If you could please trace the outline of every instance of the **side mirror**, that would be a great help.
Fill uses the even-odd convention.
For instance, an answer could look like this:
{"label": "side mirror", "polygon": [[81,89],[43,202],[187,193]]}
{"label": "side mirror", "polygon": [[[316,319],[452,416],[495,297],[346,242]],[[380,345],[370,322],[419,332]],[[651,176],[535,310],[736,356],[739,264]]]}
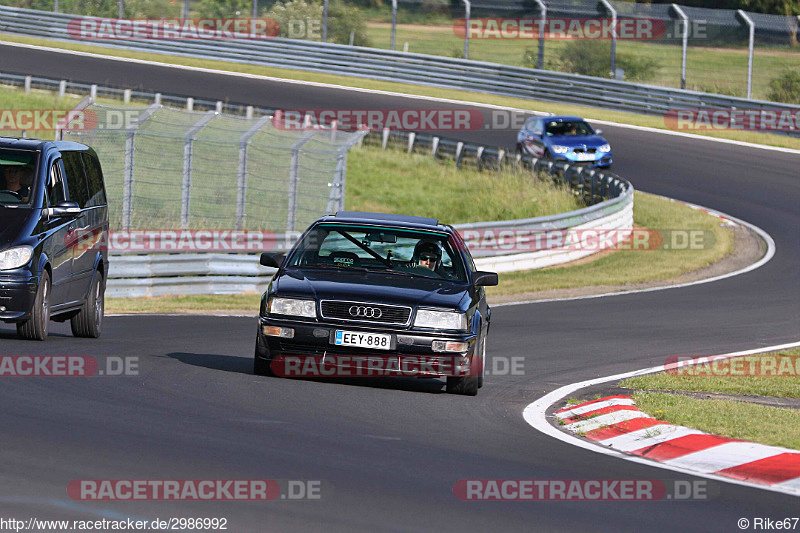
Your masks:
{"label": "side mirror", "polygon": [[82,212],[77,202],[71,201],[65,201],[60,203],[56,206],[48,209],[47,214],[54,217],[76,217]]}
{"label": "side mirror", "polygon": [[498,285],[498,274],[493,272],[489,272],[477,271],[474,275],[474,286],[494,286]]}
{"label": "side mirror", "polygon": [[266,252],[261,254],[260,259],[260,265],[270,267],[279,268],[285,258],[285,254],[276,253],[272,253]]}
{"label": "side mirror", "polygon": [[603,131],[602,129],[596,129],[595,132],[595,134],[600,135],[604,132]]}

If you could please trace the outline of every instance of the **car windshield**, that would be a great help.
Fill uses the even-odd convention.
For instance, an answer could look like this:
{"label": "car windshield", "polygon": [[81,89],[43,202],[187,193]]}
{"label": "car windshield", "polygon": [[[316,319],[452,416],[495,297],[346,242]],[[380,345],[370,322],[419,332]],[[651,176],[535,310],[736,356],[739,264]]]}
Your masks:
{"label": "car windshield", "polygon": [[0,205],[28,205],[31,201],[38,157],[38,153],[32,151],[0,148]]}
{"label": "car windshield", "polygon": [[552,121],[547,123],[545,132],[547,136],[569,136],[592,135],[594,134],[594,130],[586,122],[580,121]]}
{"label": "car windshield", "polygon": [[349,270],[360,271],[378,271],[397,275],[414,276],[465,282],[466,276],[460,254],[456,253],[446,234],[402,229],[398,228],[322,223],[308,232],[298,244],[288,262],[288,267]]}

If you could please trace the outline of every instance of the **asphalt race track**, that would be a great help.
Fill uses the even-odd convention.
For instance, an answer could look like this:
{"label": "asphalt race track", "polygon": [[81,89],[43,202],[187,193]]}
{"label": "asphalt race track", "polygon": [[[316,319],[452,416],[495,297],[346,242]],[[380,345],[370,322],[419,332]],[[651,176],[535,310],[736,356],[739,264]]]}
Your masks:
{"label": "asphalt race track", "polygon": [[[93,355],[103,364],[108,357],[138,357],[139,376],[75,378],[5,378],[0,389],[0,517],[72,519],[119,518],[226,517],[229,531],[421,531],[738,531],[737,519],[798,517],[798,498],[731,484],[708,481],[709,500],[685,502],[469,502],[455,498],[452,486],[461,479],[695,479],[690,476],[620,460],[563,444],[532,429],[520,415],[526,405],[550,390],[572,382],[662,364],[667,356],[721,353],[800,340],[800,155],[613,127],[601,127],[614,148],[615,172],[631,180],[636,188],[711,207],[759,226],[773,237],[778,248],[772,261],[751,273],[694,287],[594,299],[495,308],[486,368],[499,358],[524,357],[524,375],[490,375],[477,398],[449,396],[437,380],[342,381],[338,383],[256,377],[251,372],[256,323],[254,318],[137,316],[108,318],[102,338],[93,341],[71,338],[68,327],[52,323],[51,337],[44,343],[16,341],[14,328],[0,323],[0,354]],[[0,70],[284,108],[453,108],[449,104],[153,67],[0,46]],[[320,500],[256,502],[82,502],[67,497],[66,486],[75,479],[264,479],[321,480]],[[507,147],[514,143],[514,130],[466,132],[463,138]]]}

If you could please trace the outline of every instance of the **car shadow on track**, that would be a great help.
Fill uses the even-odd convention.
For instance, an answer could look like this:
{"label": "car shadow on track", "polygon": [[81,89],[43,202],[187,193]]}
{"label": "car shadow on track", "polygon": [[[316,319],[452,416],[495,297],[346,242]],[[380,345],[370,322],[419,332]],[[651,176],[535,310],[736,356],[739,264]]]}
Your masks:
{"label": "car shadow on track", "polygon": [[[272,380],[293,380],[324,383],[383,389],[389,389],[434,394],[445,393],[443,380],[405,377],[386,377],[382,378],[368,377],[347,378],[343,377],[325,378],[286,378],[257,376],[267,381]],[[221,371],[253,375],[253,359],[249,357],[243,357],[215,354],[206,354],[179,352],[166,353],[165,356],[190,365]]]}

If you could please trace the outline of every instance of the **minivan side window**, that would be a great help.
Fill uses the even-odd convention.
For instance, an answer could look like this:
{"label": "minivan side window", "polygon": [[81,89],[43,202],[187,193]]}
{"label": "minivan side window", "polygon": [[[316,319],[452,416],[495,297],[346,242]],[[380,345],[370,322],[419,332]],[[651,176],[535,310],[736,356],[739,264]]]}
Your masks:
{"label": "minivan side window", "polygon": [[99,161],[89,153],[83,151],[82,156],[88,182],[88,187],[89,197],[87,206],[92,207],[106,205],[106,200],[105,191],[103,185],[103,177],[101,167]]}
{"label": "minivan side window", "polygon": [[62,176],[61,173],[60,158],[51,165],[46,190],[49,207],[54,207],[65,201],[65,195]]}
{"label": "minivan side window", "polygon": [[69,199],[78,203],[79,207],[83,208],[87,206],[89,196],[87,180],[80,154],[79,152],[62,152],[62,158],[64,166],[66,182],[69,193]]}

